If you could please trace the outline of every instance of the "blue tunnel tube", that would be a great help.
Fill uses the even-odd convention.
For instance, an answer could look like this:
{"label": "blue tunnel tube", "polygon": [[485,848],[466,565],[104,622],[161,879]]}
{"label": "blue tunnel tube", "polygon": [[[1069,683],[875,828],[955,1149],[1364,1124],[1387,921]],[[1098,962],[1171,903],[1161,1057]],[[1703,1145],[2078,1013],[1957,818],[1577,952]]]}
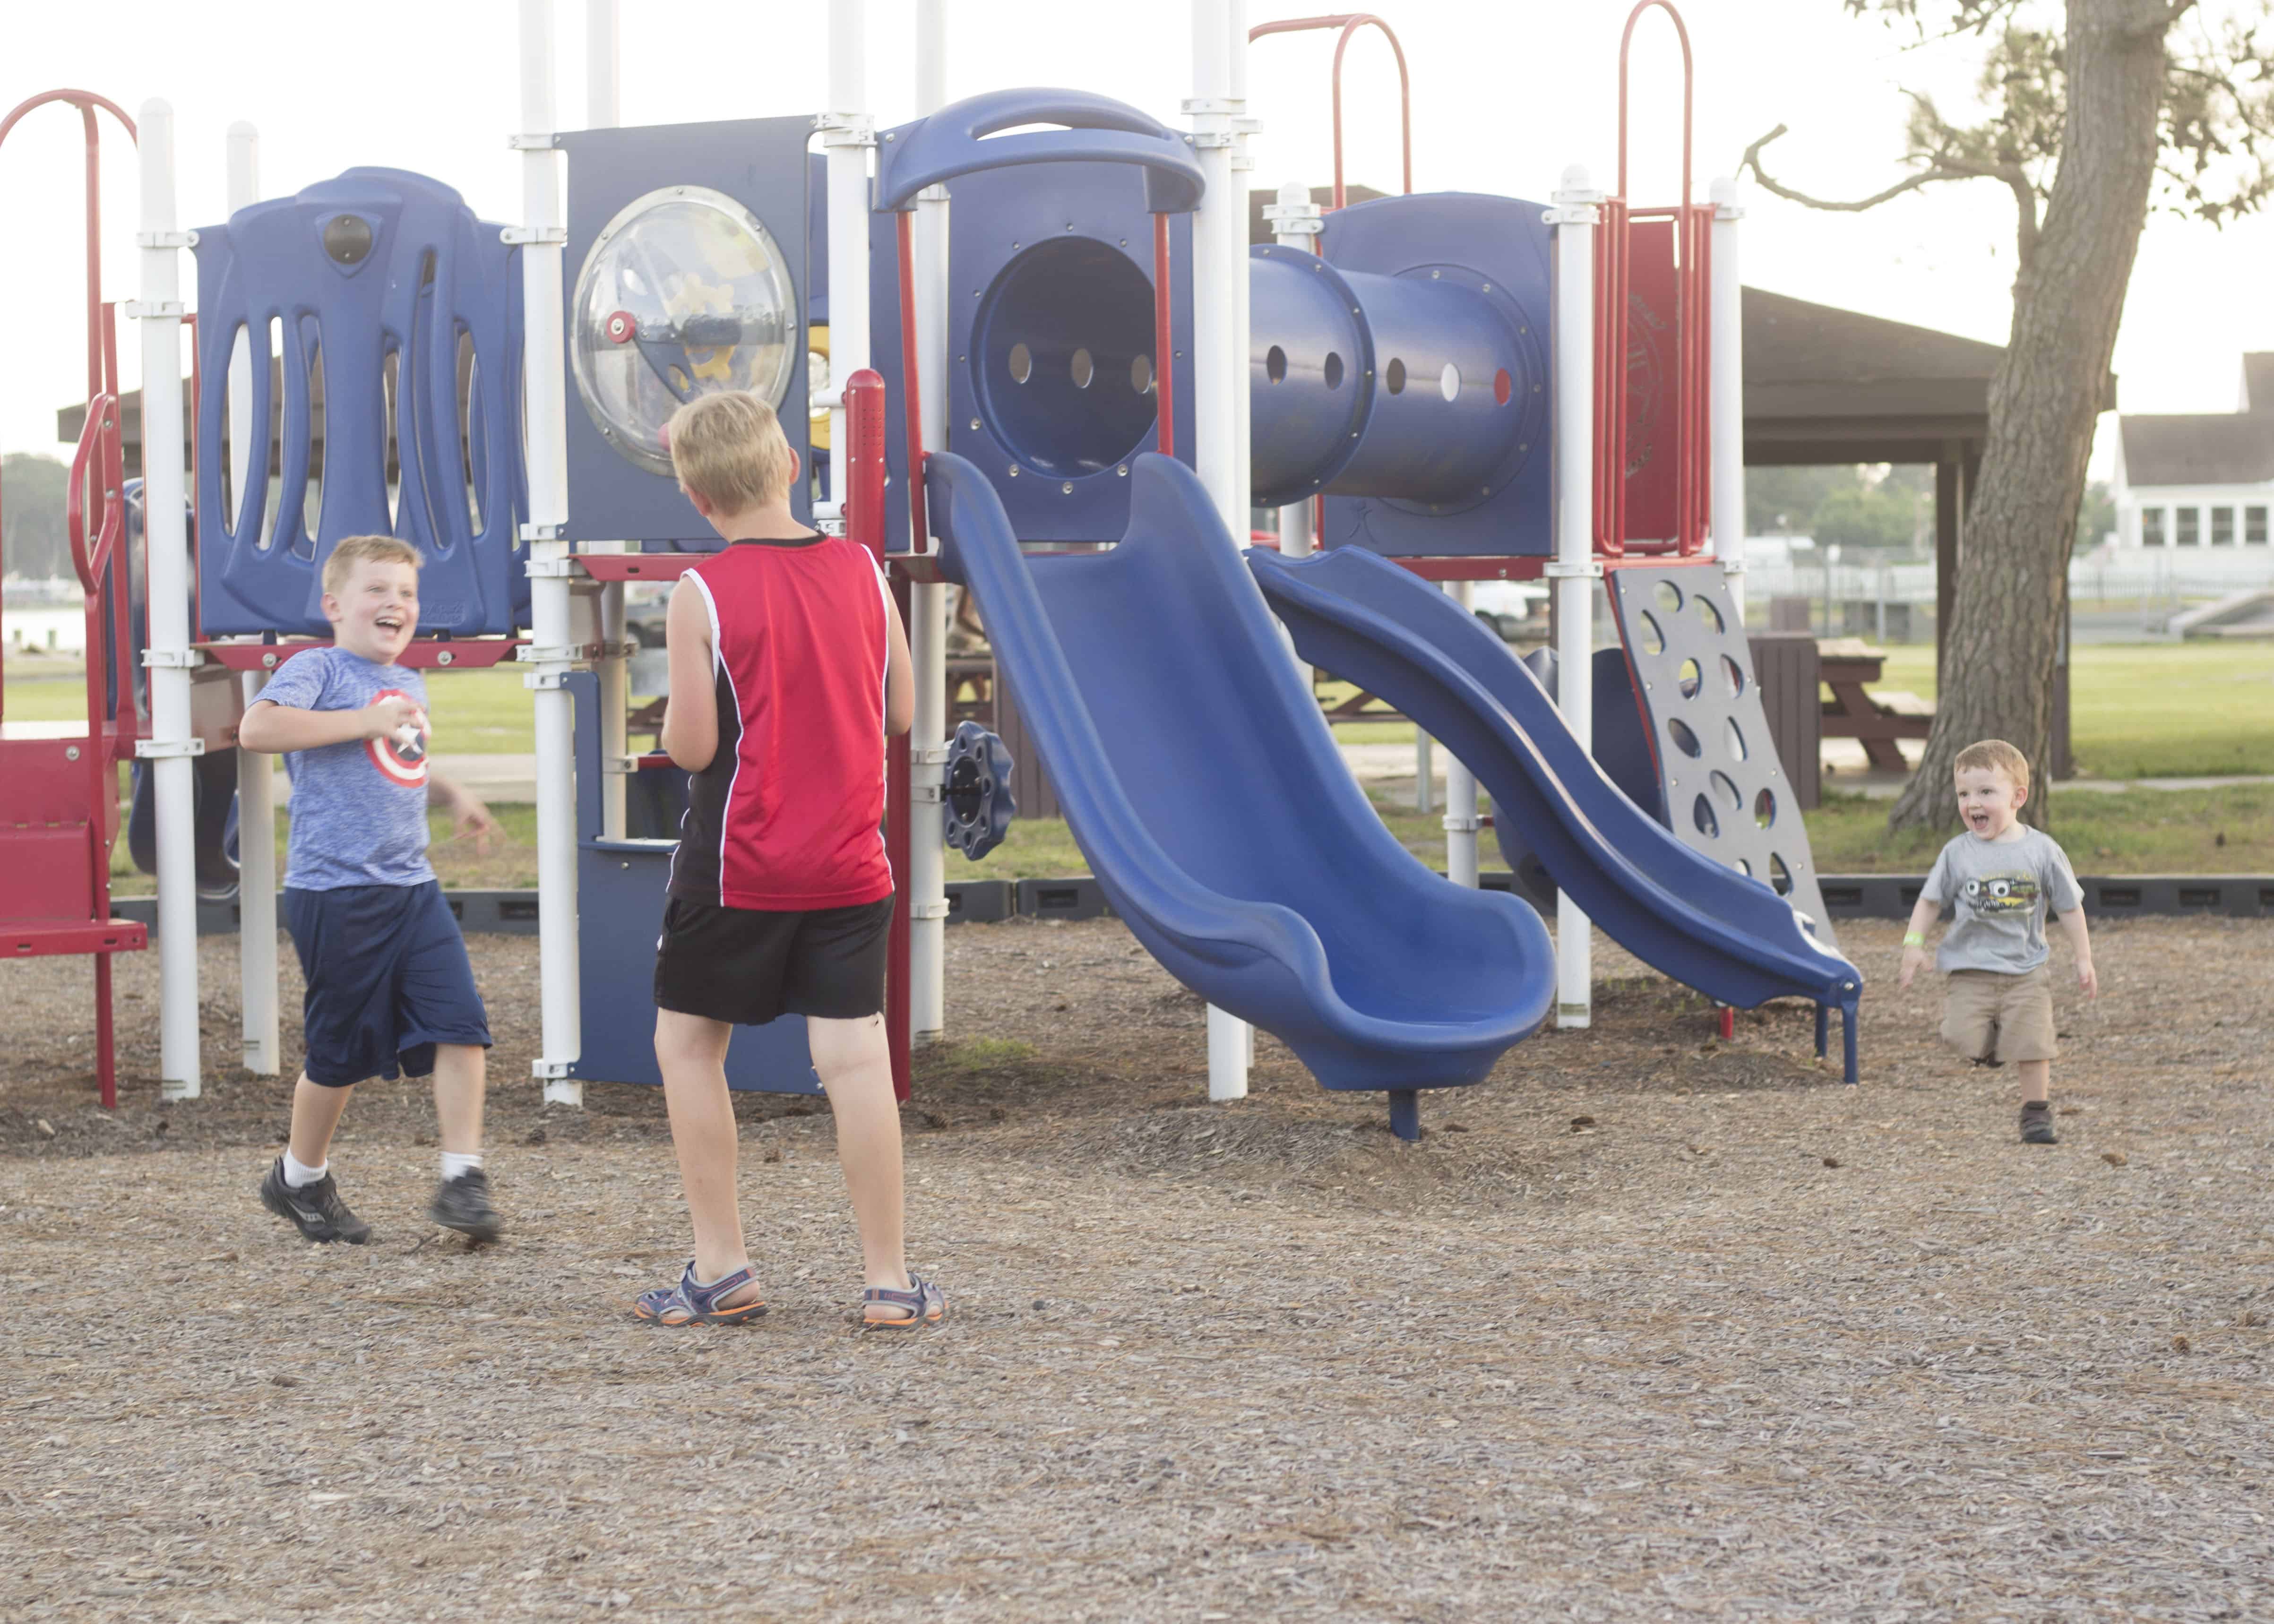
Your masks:
{"label": "blue tunnel tube", "polygon": [[1539,363],[1477,273],[1449,265],[1392,276],[1343,270],[1303,250],[1260,245],[1250,253],[1253,496],[1259,506],[1277,506],[1317,494],[1396,498],[1419,503],[1469,504],[1491,495],[1513,462],[1524,414],[1518,403],[1532,395]]}

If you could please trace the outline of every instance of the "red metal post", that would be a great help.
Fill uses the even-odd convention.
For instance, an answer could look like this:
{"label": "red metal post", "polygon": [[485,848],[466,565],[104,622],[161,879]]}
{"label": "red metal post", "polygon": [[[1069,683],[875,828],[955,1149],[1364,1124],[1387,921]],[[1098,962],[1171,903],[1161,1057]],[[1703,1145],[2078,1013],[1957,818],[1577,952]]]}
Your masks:
{"label": "red metal post", "polygon": [[843,391],[848,428],[844,474],[847,536],[871,552],[881,567],[885,555],[886,426],[886,387],[882,376],[871,368],[861,368],[844,381]]}
{"label": "red metal post", "polygon": [[1165,213],[1154,214],[1154,246],[1156,355],[1155,380],[1157,423],[1157,448],[1163,455],[1175,456],[1173,334],[1173,315],[1171,282],[1171,268],[1170,216]]}

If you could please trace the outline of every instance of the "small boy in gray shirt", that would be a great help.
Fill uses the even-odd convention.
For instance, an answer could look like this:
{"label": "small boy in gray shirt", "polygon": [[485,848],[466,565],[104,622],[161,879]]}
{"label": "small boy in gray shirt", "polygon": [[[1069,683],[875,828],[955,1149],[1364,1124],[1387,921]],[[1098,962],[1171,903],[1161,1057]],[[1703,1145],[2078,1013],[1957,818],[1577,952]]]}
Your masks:
{"label": "small boy in gray shirt", "polygon": [[1936,966],[1947,975],[1943,1040],[1977,1064],[2016,1063],[2022,1086],[2021,1138],[2026,1144],[2056,1144],[2048,1095],[2050,1064],[2056,1052],[2048,948],[2043,927],[2049,907],[2070,938],[2080,984],[2088,998],[2098,990],[2080,888],[2063,850],[2051,838],[2016,821],[2029,793],[2029,766],[2019,749],[2001,741],[1984,741],[1961,750],[1954,767],[1960,810],[1968,830],[1947,843],[1927,877],[1907,928],[1899,985],[1907,989],[1926,960],[1925,932],[1947,901],[1955,916],[1936,954]]}

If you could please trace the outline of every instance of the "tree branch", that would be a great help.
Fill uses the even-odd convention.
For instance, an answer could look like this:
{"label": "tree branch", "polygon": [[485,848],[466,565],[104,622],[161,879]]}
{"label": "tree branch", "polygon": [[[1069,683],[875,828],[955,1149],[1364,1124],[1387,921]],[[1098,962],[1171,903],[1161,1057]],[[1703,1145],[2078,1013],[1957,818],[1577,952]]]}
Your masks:
{"label": "tree branch", "polygon": [[2134,38],[2165,33],[2186,13],[2195,7],[2197,0],[2137,0],[2135,17],[2122,26],[2121,31],[2126,36]]}
{"label": "tree branch", "polygon": [[2017,206],[2017,246],[2021,263],[2026,264],[2036,245],[2038,233],[2037,189],[2023,166],[2018,163],[1986,163],[1938,152],[1929,162],[1929,166],[1869,198],[1849,201],[1821,199],[1782,184],[1767,173],[1759,160],[1762,148],[1788,132],[1788,127],[1781,124],[1747,147],[1737,169],[1741,176],[1749,169],[1758,184],[1772,194],[1814,209],[1835,212],[1864,212],[1935,182],[1976,178],[2003,180],[2014,192]]}
{"label": "tree branch", "polygon": [[1920,171],[1872,196],[1855,202],[1820,199],[1783,185],[1767,174],[1758,160],[1763,147],[1788,132],[1788,127],[1781,124],[1748,147],[1737,169],[1741,175],[1749,168],[1762,188],[1776,196],[1815,209],[1842,212],[1866,211],[1907,192],[1939,180],[1968,177],[1956,171],[1936,168]]}

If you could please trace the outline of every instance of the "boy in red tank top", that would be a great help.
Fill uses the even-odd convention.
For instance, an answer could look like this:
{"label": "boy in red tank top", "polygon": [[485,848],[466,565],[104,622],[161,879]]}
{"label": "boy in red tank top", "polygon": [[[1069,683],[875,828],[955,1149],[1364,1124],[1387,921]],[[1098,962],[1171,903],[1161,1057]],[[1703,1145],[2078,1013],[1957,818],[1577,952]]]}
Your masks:
{"label": "boy in red tank top", "polygon": [[859,544],[819,535],[794,520],[787,500],[799,464],[771,409],[747,393],[699,397],[674,414],[667,440],[682,490],[728,545],[674,587],[666,623],[671,689],[661,742],[690,778],[690,802],[673,863],[655,976],[656,1048],[694,1236],[694,1256],[677,1284],[642,1295],[637,1317],[668,1326],[748,1321],[765,1310],[747,1252],[736,1199],[737,1132],[723,1067],[733,1026],[803,1014],[812,1062],[828,1096],[864,1256],[863,1324],[904,1329],[938,1321],[944,1297],[904,1267],[901,1133],[881,1011],[893,886],[883,842],[886,737],[908,729],[915,692],[906,635],[877,563]]}

